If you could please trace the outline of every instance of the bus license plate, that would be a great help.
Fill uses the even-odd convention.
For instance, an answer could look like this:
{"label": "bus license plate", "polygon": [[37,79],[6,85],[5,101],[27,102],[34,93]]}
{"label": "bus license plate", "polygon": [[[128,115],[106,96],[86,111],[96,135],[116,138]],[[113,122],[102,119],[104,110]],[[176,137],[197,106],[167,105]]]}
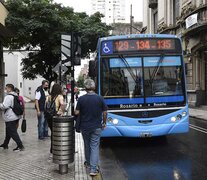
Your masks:
{"label": "bus license plate", "polygon": [[152,137],[152,133],[146,132],[142,132],[141,134],[140,132],[140,137]]}

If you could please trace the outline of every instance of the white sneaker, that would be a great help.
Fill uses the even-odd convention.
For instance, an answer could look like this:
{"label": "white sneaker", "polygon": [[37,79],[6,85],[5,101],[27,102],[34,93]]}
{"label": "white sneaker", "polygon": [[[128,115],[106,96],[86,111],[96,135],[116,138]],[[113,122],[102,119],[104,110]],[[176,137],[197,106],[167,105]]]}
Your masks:
{"label": "white sneaker", "polygon": [[90,176],[96,176],[98,173],[99,172],[90,172]]}
{"label": "white sneaker", "polygon": [[90,174],[90,176],[95,176],[99,173],[99,169],[98,168],[95,172],[91,171]]}

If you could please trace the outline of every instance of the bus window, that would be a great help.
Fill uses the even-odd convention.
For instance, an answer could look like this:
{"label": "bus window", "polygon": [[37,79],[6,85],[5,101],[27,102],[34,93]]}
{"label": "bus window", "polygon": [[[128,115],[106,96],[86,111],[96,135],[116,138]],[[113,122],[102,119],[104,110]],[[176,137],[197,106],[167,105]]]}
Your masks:
{"label": "bus window", "polygon": [[105,97],[135,97],[143,95],[142,71],[141,67],[133,67],[129,69],[124,65],[123,64],[119,64],[116,62],[110,63],[114,65],[110,65],[109,60],[104,60],[103,63],[103,70],[102,89],[102,95]]}
{"label": "bus window", "polygon": [[153,72],[154,72],[156,67],[147,67],[144,72],[145,74],[145,88],[146,96],[150,96],[177,95],[183,95],[182,86],[181,79],[182,81],[182,73],[180,73],[181,69],[181,67],[174,66],[170,67],[165,66],[161,66],[154,78],[152,76]]}

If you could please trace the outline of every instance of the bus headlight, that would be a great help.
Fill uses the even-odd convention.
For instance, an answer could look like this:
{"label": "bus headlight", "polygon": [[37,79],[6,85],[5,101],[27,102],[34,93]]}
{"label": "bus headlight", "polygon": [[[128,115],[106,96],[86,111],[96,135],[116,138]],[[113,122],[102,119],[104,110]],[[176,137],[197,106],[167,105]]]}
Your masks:
{"label": "bus headlight", "polygon": [[119,121],[117,120],[119,119],[113,119],[113,121],[112,121],[114,125],[117,125]]}
{"label": "bus headlight", "polygon": [[171,121],[174,122],[176,122],[176,117],[171,117]]}
{"label": "bus headlight", "polygon": [[182,117],[185,117],[187,114],[187,112],[185,111],[182,112]]}

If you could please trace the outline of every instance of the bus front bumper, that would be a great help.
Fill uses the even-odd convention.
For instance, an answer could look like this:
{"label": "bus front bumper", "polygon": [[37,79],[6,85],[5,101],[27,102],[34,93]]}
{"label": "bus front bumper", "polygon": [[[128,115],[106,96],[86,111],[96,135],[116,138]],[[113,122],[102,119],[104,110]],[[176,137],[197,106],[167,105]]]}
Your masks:
{"label": "bus front bumper", "polygon": [[181,133],[185,133],[189,131],[189,124],[188,120],[183,122],[172,124],[161,124],[157,125],[141,126],[117,126],[111,125],[106,127],[103,131],[101,137],[149,137],[166,135],[173,134]]}

